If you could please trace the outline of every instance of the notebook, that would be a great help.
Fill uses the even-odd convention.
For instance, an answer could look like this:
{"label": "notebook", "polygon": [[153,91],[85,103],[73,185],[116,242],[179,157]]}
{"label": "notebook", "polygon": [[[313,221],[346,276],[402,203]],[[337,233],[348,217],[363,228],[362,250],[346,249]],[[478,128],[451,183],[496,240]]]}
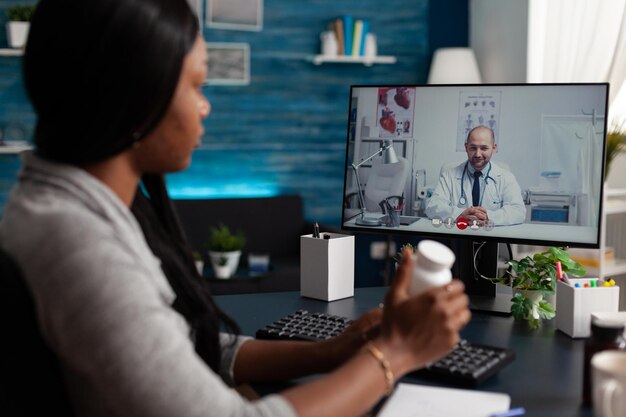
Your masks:
{"label": "notebook", "polygon": [[471,390],[444,388],[412,384],[399,383],[391,397],[386,401],[377,417],[486,417],[509,410],[510,404],[510,398],[509,394]]}

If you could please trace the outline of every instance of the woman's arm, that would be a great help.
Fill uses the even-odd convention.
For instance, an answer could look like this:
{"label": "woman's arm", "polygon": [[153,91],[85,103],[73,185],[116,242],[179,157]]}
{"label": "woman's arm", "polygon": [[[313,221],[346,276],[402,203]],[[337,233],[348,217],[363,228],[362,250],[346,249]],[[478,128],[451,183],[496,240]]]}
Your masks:
{"label": "woman's arm", "polygon": [[459,331],[469,320],[471,316],[467,308],[468,300],[461,282],[457,281],[445,286],[428,291],[417,297],[409,298],[407,292],[409,276],[412,272],[409,256],[403,256],[403,260],[397,274],[393,285],[386,298],[381,333],[373,342],[375,349],[382,353],[382,359],[366,349],[362,349],[346,363],[328,375],[310,383],[301,385],[284,392],[284,396],[292,405],[300,417],[327,415],[336,415],[345,417],[361,415],[368,410],[390,389],[390,385],[405,374],[445,355],[459,340]]}
{"label": "woman's arm", "polygon": [[242,345],[237,354],[234,366],[234,378],[237,384],[262,381],[278,381],[291,379],[307,375],[331,371],[354,355],[363,345],[367,341],[378,334],[380,324],[382,317],[382,309],[378,308],[368,312],[357,320],[340,335],[332,339],[318,342],[261,340],[249,340]]}
{"label": "woman's arm", "polygon": [[[457,281],[449,285],[428,291],[417,297],[409,298],[407,291],[409,277],[412,272],[410,256],[404,256],[393,286],[387,295],[381,325],[379,312],[370,312],[373,320],[360,319],[345,339],[345,344],[321,342],[317,343],[303,342],[249,341],[242,346],[235,363],[235,378],[237,382],[286,379],[309,373],[326,371],[335,368],[331,373],[312,382],[295,387],[282,393],[301,417],[326,415],[359,416],[372,407],[399,377],[445,355],[459,340],[459,331],[469,320],[468,300],[463,291],[463,284]],[[362,347],[365,342],[362,330],[379,333],[372,338],[375,349],[382,353],[384,359],[378,358],[369,350]],[[333,352],[333,346],[344,346],[337,352]]]}

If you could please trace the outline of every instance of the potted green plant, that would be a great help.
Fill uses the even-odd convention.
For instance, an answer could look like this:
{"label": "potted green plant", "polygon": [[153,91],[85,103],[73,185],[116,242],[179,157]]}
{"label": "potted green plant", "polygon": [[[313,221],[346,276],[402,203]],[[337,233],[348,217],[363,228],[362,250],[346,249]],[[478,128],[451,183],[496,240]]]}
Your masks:
{"label": "potted green plant", "polygon": [[626,142],[626,128],[621,127],[621,128],[616,127],[607,134],[606,156],[605,169],[605,179],[608,177],[611,163],[614,159],[620,152],[624,150],[624,145]]}
{"label": "potted green plant", "polygon": [[6,8],[6,15],[8,19],[7,26],[7,38],[9,46],[13,48],[22,48],[25,46],[28,35],[30,25],[30,21],[35,10],[36,6],[31,4],[28,5],[24,4],[18,4]]}
{"label": "potted green plant", "polygon": [[194,262],[199,274],[203,275],[204,264],[204,260],[200,252],[198,251],[194,251],[193,250],[192,255]]}
{"label": "potted green plant", "polygon": [[558,272],[557,271],[557,261],[561,263],[562,272],[574,276],[581,276],[585,274],[585,268],[580,264],[572,260],[569,255],[563,248],[552,247],[545,251],[528,256],[520,260],[512,260],[506,263],[511,267],[503,277],[493,278],[487,278],[492,282],[509,286],[513,289],[511,312],[516,320],[527,320],[530,328],[535,329],[541,326],[543,320],[549,320],[555,317],[555,309],[551,302],[544,297],[554,297]]}
{"label": "potted green plant", "polygon": [[234,274],[239,264],[242,249],[245,245],[246,241],[245,235],[240,231],[233,233],[226,225],[220,224],[216,227],[211,227],[209,237],[205,244],[216,276],[218,278],[224,279],[229,278]]}

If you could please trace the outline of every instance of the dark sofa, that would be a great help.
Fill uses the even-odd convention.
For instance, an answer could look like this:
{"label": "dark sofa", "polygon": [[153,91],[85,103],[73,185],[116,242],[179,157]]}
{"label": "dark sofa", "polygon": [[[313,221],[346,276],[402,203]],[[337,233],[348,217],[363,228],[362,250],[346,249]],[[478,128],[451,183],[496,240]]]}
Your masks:
{"label": "dark sofa", "polygon": [[[303,204],[300,196],[290,195],[262,198],[174,200],[183,228],[192,247],[205,257],[205,275],[209,280],[213,293],[217,295],[226,294],[299,290],[299,277],[300,235],[311,232],[311,225],[305,224],[303,217]],[[216,226],[221,223],[235,231],[240,230],[245,233],[248,242],[242,253],[239,273],[227,280],[211,279],[212,273],[204,243],[208,237],[211,226]],[[248,253],[266,253],[270,255],[271,268],[269,272],[261,276],[251,276],[246,272]]]}

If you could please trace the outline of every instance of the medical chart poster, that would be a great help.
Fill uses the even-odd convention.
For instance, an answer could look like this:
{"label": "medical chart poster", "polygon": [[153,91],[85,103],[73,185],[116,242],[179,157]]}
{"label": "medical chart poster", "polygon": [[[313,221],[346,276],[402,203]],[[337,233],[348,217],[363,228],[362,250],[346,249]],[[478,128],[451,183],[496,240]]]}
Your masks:
{"label": "medical chart poster", "polygon": [[467,92],[461,90],[459,98],[459,114],[457,132],[457,151],[462,152],[466,151],[464,145],[468,134],[471,129],[481,125],[491,128],[494,132],[496,143],[499,143],[499,133],[501,91],[475,92],[477,91]]}
{"label": "medical chart poster", "polygon": [[378,96],[376,124],[379,128],[379,138],[412,138],[415,106],[415,87],[387,87],[378,89]]}

